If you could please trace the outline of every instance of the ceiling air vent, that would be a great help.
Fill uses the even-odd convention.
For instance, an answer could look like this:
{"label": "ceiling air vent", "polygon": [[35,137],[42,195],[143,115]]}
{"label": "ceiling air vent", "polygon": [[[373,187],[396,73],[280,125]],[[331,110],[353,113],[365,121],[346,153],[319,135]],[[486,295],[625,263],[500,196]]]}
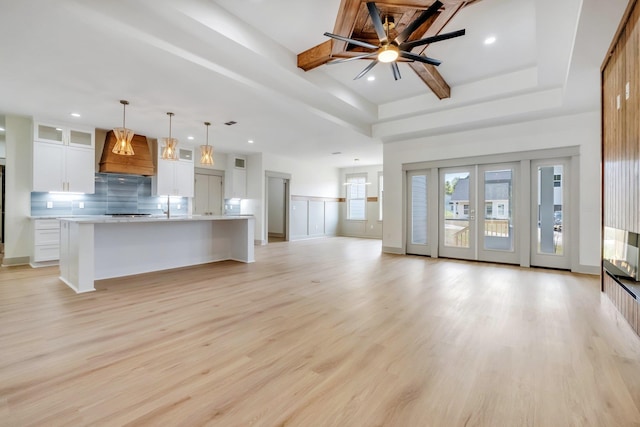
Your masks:
{"label": "ceiling air vent", "polygon": [[225,125],[230,126],[237,124],[237,122],[235,121],[229,121],[225,123]]}

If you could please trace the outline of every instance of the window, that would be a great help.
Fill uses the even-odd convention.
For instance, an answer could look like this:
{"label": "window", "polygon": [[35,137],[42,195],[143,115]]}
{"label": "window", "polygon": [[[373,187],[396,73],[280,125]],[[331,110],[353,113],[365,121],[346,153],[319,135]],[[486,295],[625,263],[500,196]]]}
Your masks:
{"label": "window", "polygon": [[463,207],[463,213],[466,217],[469,213],[469,204],[464,204]]}
{"label": "window", "polygon": [[366,220],[366,186],[367,174],[349,174],[346,179],[347,219],[350,220]]}
{"label": "window", "polygon": [[498,216],[501,218],[505,216],[505,204],[501,203],[500,202],[497,206]]}
{"label": "window", "polygon": [[561,178],[562,178],[561,174],[554,174],[554,187],[561,187]]}
{"label": "window", "polygon": [[485,218],[490,219],[493,217],[493,203],[491,202],[486,202],[485,205]]}
{"label": "window", "polygon": [[379,212],[379,216],[378,220],[381,221],[383,220],[383,176],[382,172],[378,172],[378,200]]}

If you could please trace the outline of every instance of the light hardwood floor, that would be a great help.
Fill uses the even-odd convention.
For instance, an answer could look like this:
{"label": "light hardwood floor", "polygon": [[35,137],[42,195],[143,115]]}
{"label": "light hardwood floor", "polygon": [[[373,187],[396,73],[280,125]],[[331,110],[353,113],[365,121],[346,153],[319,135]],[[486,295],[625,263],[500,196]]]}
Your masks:
{"label": "light hardwood floor", "polygon": [[96,293],[76,295],[58,280],[56,268],[5,268],[0,271],[0,426],[56,425],[261,426],[640,426],[640,342],[599,289],[599,278],[562,272],[418,257],[380,254],[380,241],[343,238],[331,238],[269,245],[257,248],[255,264],[228,262],[98,282]]}

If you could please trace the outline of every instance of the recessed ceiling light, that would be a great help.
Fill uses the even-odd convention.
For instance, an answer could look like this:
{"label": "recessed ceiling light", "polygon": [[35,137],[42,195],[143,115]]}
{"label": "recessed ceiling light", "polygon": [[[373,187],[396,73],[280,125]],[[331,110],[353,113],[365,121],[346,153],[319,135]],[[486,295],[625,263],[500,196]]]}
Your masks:
{"label": "recessed ceiling light", "polygon": [[371,82],[371,81],[375,81],[375,76],[371,75],[373,76],[370,76],[366,79]]}
{"label": "recessed ceiling light", "polygon": [[188,136],[187,139],[190,140],[194,140],[194,137],[192,136]]}
{"label": "recessed ceiling light", "polygon": [[74,117],[78,118],[82,116],[79,113],[73,112],[69,114],[73,117]]}
{"label": "recessed ceiling light", "polygon": [[254,142],[254,140],[248,140],[249,145],[250,144],[253,144]]}
{"label": "recessed ceiling light", "polygon": [[486,38],[484,42],[485,45],[490,45],[496,42],[496,37],[494,36],[490,36]]}
{"label": "recessed ceiling light", "polygon": [[56,131],[61,132],[62,130],[62,128],[55,128]]}

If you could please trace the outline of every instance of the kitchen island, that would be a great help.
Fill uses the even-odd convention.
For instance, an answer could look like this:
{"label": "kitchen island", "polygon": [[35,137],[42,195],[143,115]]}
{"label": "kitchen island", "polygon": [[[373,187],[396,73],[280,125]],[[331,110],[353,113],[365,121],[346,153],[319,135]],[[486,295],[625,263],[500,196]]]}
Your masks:
{"label": "kitchen island", "polygon": [[254,262],[254,216],[184,216],[180,217],[150,217],[114,218],[108,217],[60,218],[60,279],[77,293],[95,291],[94,281],[99,280],[226,260],[233,260],[249,263]]}

